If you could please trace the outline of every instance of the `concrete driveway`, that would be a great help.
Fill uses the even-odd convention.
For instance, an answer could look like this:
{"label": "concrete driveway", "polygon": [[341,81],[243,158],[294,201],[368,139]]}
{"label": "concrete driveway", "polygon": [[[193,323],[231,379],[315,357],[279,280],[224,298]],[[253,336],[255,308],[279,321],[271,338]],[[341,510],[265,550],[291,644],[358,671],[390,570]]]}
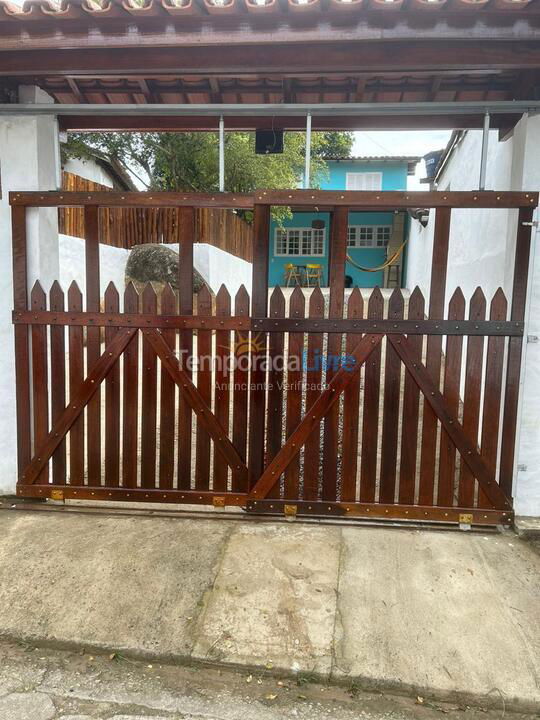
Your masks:
{"label": "concrete driveway", "polygon": [[301,673],[368,688],[383,688],[442,698],[472,698],[480,703],[500,693],[509,706],[540,707],[540,558],[533,547],[512,534],[487,534],[267,522],[24,511],[2,511],[0,521],[0,635],[39,644],[53,644],[118,651],[128,655],[245,667],[284,674]]}

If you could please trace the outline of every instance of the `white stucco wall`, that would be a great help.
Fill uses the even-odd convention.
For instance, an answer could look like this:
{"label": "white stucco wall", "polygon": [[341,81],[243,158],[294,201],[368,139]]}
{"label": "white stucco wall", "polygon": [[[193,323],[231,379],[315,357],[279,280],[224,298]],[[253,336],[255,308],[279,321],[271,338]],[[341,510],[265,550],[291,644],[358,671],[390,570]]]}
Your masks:
{"label": "white stucco wall", "polygon": [[[452,215],[446,297],[446,304],[455,290],[460,285],[468,302],[476,287],[481,286],[486,296],[488,306],[497,287],[502,287],[510,304],[517,222],[517,211],[499,210],[455,210]],[[514,486],[515,508],[517,514],[540,516],[540,344],[524,343],[521,403]],[[524,118],[517,126],[512,137],[499,143],[498,132],[490,132],[486,190],[540,190],[540,118]],[[482,135],[481,131],[470,131],[463,139],[448,162],[439,180],[438,190],[478,190]],[[407,261],[406,287],[411,290],[417,285],[422,289],[428,304],[435,215],[432,211],[427,228],[422,228],[418,221],[412,221]],[[529,288],[530,294],[527,335],[540,336],[540,260],[537,256],[531,267]],[[537,231],[533,234],[533,256],[539,235]]]}
{"label": "white stucco wall", "polygon": [[64,171],[77,175],[83,178],[112,188],[113,184],[112,180],[108,173],[101,167],[96,162],[73,158],[69,158],[64,165]]}

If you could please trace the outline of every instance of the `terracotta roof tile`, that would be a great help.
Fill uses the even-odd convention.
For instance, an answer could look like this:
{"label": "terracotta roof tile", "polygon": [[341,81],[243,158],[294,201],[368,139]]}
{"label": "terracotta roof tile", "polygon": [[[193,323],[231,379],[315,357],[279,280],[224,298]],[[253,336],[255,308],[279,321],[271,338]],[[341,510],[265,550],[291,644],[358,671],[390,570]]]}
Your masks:
{"label": "terracotta roof tile", "polygon": [[414,12],[441,13],[446,11],[467,13],[474,12],[504,11],[513,12],[539,6],[539,0],[255,0],[41,0],[26,0],[20,6],[11,0],[0,0],[0,21],[11,20],[22,22],[50,20],[55,21],[79,20],[89,16],[95,21],[123,18],[181,17],[196,13],[218,15],[240,14],[245,12],[264,14],[291,12],[303,14],[342,12],[358,13],[374,11],[387,12]]}

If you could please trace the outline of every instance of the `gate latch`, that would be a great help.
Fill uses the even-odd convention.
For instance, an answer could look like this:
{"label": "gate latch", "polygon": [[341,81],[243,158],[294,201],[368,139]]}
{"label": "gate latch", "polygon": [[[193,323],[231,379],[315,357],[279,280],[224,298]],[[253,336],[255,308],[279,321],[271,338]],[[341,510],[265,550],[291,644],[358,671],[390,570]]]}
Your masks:
{"label": "gate latch", "polygon": [[284,514],[287,521],[292,521],[296,519],[298,507],[296,506],[298,505],[286,504],[284,506]]}
{"label": "gate latch", "polygon": [[459,524],[460,530],[470,530],[473,522],[473,515],[466,513],[460,513],[459,516]]}

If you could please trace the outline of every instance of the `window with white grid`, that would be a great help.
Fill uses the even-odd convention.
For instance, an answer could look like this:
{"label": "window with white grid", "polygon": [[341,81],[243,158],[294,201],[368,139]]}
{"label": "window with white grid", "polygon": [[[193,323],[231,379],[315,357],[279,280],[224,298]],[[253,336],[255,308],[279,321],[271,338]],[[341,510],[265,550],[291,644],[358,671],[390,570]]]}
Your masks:
{"label": "window with white grid", "polygon": [[348,247],[366,248],[383,247],[387,247],[391,234],[391,226],[349,226],[348,231],[347,243]]}
{"label": "window with white grid", "polygon": [[346,172],[346,190],[361,191],[375,191],[382,190],[382,172]]}
{"label": "window with white grid", "polygon": [[275,234],[275,242],[274,251],[276,256],[300,255],[305,256],[324,256],[324,229],[306,228],[277,228]]}

